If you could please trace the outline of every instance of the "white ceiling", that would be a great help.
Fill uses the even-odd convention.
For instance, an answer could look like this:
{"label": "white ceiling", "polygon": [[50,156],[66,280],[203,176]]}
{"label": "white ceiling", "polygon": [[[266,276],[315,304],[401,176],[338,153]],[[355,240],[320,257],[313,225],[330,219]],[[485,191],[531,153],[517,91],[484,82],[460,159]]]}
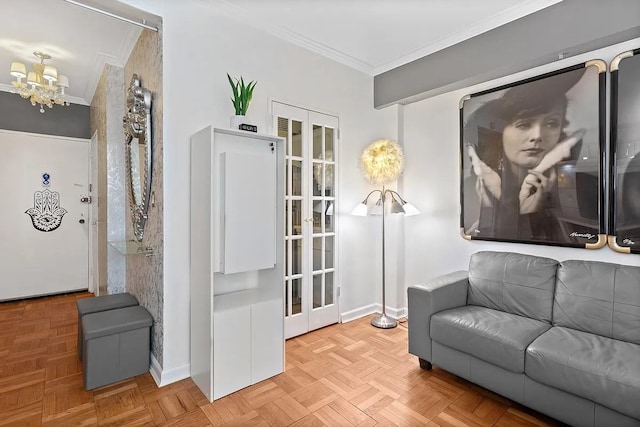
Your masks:
{"label": "white ceiling", "polygon": [[218,0],[223,9],[256,27],[369,74],[376,75],[432,53],[562,1],[560,0],[323,0]]}
{"label": "white ceiling", "polygon": [[13,77],[9,74],[11,61],[24,62],[28,69],[32,69],[31,63],[40,61],[32,53],[38,50],[53,57],[44,63],[55,66],[60,74],[66,75],[69,79],[70,85],[66,92],[72,97],[71,102],[89,105],[105,64],[124,65],[141,31],[140,27],[100,14],[61,0],[1,0],[2,8],[0,15],[0,90],[10,90]]}
{"label": "white ceiling", "polygon": [[[554,4],[562,0],[294,0],[199,0],[222,13],[241,18],[243,22],[371,75],[379,74]],[[105,63],[123,66],[141,31],[139,27],[86,9],[62,0],[1,0],[0,35],[0,90],[10,90],[10,63],[17,60],[29,64],[36,59],[32,52],[37,50],[50,54],[53,58],[47,62],[69,77],[70,86],[67,92],[73,97],[72,102],[89,105]],[[86,4],[109,9],[134,17],[127,5],[109,0],[81,0]],[[149,19],[148,14],[138,13],[138,17]]]}

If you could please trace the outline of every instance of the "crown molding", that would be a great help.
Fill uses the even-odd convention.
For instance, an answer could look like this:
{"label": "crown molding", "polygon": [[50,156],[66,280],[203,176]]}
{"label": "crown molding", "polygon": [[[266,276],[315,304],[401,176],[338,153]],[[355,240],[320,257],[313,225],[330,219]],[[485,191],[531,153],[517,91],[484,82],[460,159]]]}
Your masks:
{"label": "crown molding", "polygon": [[232,18],[242,17],[242,22],[277,37],[372,76],[385,72],[448,47],[535,12],[558,3],[563,0],[529,0],[519,4],[452,35],[444,38],[385,63],[374,65],[356,58],[292,31],[267,23],[248,8],[244,8],[234,4],[229,0],[216,0],[212,1],[198,0],[201,4],[210,6],[214,5],[216,11]]}
{"label": "crown molding", "polygon": [[353,68],[369,75],[373,75],[374,66],[316,41],[289,30],[265,22],[263,18],[255,14],[249,9],[238,6],[227,0],[221,0],[209,1],[199,0],[199,2],[208,6],[215,5],[215,11],[231,18],[237,19],[241,17],[243,23],[279,38]]}
{"label": "crown molding", "polygon": [[316,41],[303,36],[292,31],[281,28],[272,28],[264,26],[265,30],[273,35],[298,46],[306,49],[345,65],[372,76],[374,75],[375,69],[373,65],[346,54]]}
{"label": "crown molding", "polygon": [[399,57],[386,63],[378,65],[374,68],[373,75],[377,75],[406,64],[413,61],[474,37],[481,34],[538,11],[558,3],[563,0],[529,0],[519,5],[511,7],[500,13],[495,15],[461,31]]}
{"label": "crown molding", "polygon": [[130,26],[123,38],[121,45],[116,53],[112,54],[104,52],[96,52],[89,76],[85,92],[85,98],[90,106],[104,69],[105,65],[109,64],[123,69],[132,51],[136,44],[142,31],[142,28]]}
{"label": "crown molding", "polygon": [[121,45],[117,54],[121,61],[121,65],[115,64],[111,65],[117,65],[123,67],[125,66],[141,34],[144,29],[139,27],[134,27],[132,26],[128,28],[128,31],[123,38]]}
{"label": "crown molding", "polygon": [[85,90],[85,97],[90,105],[102,75],[104,68],[106,64],[112,64],[116,66],[121,62],[117,56],[102,52],[97,52],[94,57],[93,65],[91,67]]}
{"label": "crown molding", "polygon": [[[88,106],[91,105],[83,98],[65,95],[66,98],[70,103]],[[7,92],[13,92],[13,86],[5,84],[0,84],[0,91]]]}

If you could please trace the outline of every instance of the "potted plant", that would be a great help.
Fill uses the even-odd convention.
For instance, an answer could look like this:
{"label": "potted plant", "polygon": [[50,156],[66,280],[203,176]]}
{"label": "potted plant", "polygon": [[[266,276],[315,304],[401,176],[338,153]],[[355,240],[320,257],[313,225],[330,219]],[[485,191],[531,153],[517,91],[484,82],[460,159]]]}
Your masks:
{"label": "potted plant", "polygon": [[241,123],[246,122],[245,117],[250,101],[251,101],[256,82],[252,81],[245,85],[242,75],[239,80],[233,78],[227,73],[228,80],[231,86],[233,93],[231,100],[234,107],[235,115],[231,117],[231,127],[237,129]]}

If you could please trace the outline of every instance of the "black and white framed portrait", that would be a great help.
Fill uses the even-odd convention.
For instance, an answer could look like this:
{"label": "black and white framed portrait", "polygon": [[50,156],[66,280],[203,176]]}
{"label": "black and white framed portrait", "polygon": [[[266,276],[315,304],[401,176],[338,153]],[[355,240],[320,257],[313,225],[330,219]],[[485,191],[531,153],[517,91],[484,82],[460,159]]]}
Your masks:
{"label": "black and white framed portrait", "polygon": [[605,217],[603,211],[605,196],[602,177],[605,145],[605,98],[606,64],[600,60],[595,60],[464,97],[460,104],[461,194],[461,234],[465,239],[489,240],[590,248],[600,248],[606,244]]}
{"label": "black and white framed portrait", "polygon": [[610,155],[609,218],[609,246],[616,251],[626,253],[640,253],[640,49],[619,54],[610,64],[611,76]]}

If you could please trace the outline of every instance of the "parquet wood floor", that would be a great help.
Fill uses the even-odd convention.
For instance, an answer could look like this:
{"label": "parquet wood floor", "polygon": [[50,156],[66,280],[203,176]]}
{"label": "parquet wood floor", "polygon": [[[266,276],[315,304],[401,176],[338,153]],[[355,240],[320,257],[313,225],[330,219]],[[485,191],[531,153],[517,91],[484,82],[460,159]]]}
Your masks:
{"label": "parquet wood floor", "polygon": [[88,292],[14,302],[0,303],[0,425],[35,426],[209,426],[213,425],[246,426],[374,426],[555,426],[559,423],[436,368],[431,371],[420,370],[416,358],[407,353],[407,331],[404,325],[387,331],[370,327],[368,318],[329,327],[286,341],[286,372],[211,403],[204,396],[189,378],[159,389],[148,374],[88,392],[82,386],[82,366],[76,356],[76,299],[92,296]]}

